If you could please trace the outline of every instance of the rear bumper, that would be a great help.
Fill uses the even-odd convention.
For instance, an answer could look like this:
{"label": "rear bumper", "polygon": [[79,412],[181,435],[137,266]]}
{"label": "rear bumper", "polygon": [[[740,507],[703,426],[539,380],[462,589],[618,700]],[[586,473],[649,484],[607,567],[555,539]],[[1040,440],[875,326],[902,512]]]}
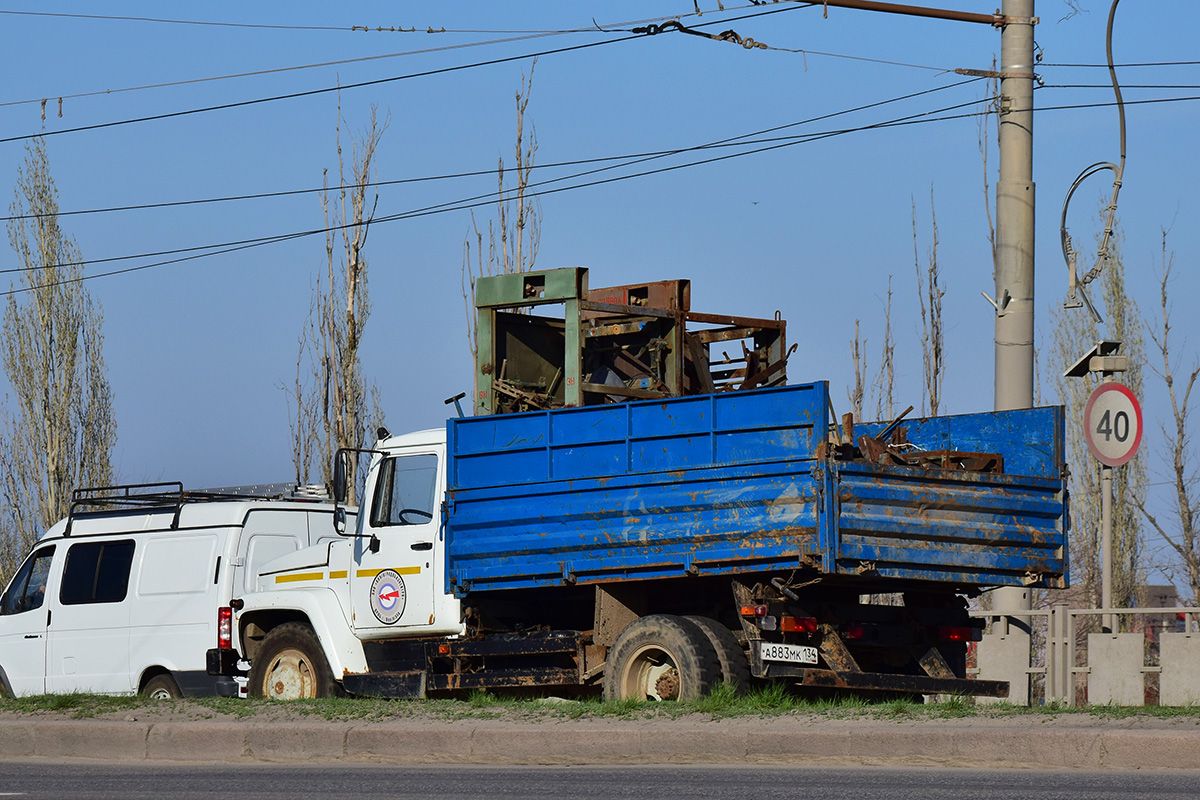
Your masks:
{"label": "rear bumper", "polygon": [[983,680],[960,678],[938,678],[922,675],[836,671],[771,662],[764,662],[754,659],[751,672],[757,677],[771,679],[794,679],[799,685],[812,688],[883,691],[916,694],[941,694],[1005,698],[1009,697],[1009,683],[1005,681]]}

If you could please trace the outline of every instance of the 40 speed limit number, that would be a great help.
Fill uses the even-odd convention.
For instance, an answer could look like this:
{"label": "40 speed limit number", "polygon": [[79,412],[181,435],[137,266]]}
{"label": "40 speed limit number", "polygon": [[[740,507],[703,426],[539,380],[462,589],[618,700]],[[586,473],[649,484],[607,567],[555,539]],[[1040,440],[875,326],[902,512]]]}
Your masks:
{"label": "40 speed limit number", "polygon": [[1093,455],[1103,464],[1114,467],[1122,465],[1131,459],[1138,449],[1142,435],[1142,414],[1139,402],[1130,389],[1124,385],[1110,382],[1102,384],[1091,393],[1084,412],[1084,427],[1089,448]]}

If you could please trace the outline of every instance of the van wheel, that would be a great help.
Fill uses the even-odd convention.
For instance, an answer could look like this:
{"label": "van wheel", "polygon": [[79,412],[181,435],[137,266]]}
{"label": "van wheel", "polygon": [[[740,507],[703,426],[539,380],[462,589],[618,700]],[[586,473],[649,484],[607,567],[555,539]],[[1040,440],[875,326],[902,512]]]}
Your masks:
{"label": "van wheel", "polygon": [[608,700],[669,701],[693,699],[709,692],[721,679],[720,667],[715,650],[702,630],[694,623],[682,617],[667,615],[650,615],[636,620],[624,629],[608,653],[604,682],[604,698]]}
{"label": "van wheel", "polygon": [[733,632],[717,621],[706,616],[690,616],[683,617],[697,626],[704,634],[715,651],[720,667],[721,680],[738,694],[744,692],[751,677],[746,649],[741,646]]}
{"label": "van wheel", "polygon": [[170,700],[182,698],[183,694],[175,680],[168,674],[160,674],[151,678],[140,691],[142,695],[155,700]]}
{"label": "van wheel", "polygon": [[339,696],[343,693],[334,679],[316,636],[311,628],[301,623],[285,623],[271,630],[264,639],[251,665],[248,681],[248,692],[253,697],[283,700],[306,699]]}

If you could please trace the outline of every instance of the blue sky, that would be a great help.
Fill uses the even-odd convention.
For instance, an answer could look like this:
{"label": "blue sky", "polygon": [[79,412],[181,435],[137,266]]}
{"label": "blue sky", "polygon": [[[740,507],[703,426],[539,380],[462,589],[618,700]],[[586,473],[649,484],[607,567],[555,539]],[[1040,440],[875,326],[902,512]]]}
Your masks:
{"label": "blue sky", "polygon": [[[529,111],[542,164],[692,146],[922,92],[921,96],[781,131],[782,135],[852,128],[981,101],[986,86],[953,73],[954,68],[987,69],[999,50],[1000,34],[988,26],[785,4],[763,7],[701,0],[698,18],[691,0],[595,4],[544,2],[203,4],[40,2],[12,0],[0,10],[165,18],[291,28],[237,27],[0,13],[0,139],[42,131],[40,103],[48,97],[44,129],[64,211],[317,187],[334,160],[335,93],[71,133],[65,129],[431,71],[595,42],[605,44],[539,58]],[[828,379],[841,405],[852,374],[848,345],[858,318],[876,364],[888,275],[894,276],[899,405],[920,404],[921,384],[911,208],[916,201],[920,259],[929,247],[930,191],[936,207],[948,329],[947,403],[952,413],[991,409],[993,316],[980,291],[993,292],[976,117],[842,134],[755,155],[546,196],[539,267],[588,266],[593,286],[688,277],[696,310],[786,318],[799,351],[789,366],[791,382]],[[88,281],[106,314],[107,360],[117,405],[119,475],[130,481],[180,479],[192,487],[285,480],[291,473],[285,398],[315,272],[325,255],[318,236]],[[440,425],[443,399],[468,388],[471,380],[460,282],[466,210],[376,225],[368,241],[372,310],[364,345],[364,368],[379,386],[392,431]],[[378,151],[379,179],[392,180],[490,169],[513,149],[514,95],[531,57],[342,91],[342,111],[351,128],[364,127],[373,103],[392,120]],[[1200,163],[1194,151],[1200,104],[1192,101],[1130,106],[1128,160],[1120,208],[1127,269],[1144,312],[1156,308],[1160,228],[1172,225],[1171,245],[1178,253],[1174,292],[1183,313],[1198,295]],[[100,259],[320,228],[324,222],[315,194],[292,197],[64,217],[87,259]],[[1035,124],[1039,332],[1067,285],[1058,243],[1058,215],[1071,180],[1090,163],[1117,159],[1116,111],[1103,107],[1038,112]],[[1054,65],[1103,63],[1107,3],[1040,0],[1038,107],[1111,102],[1105,70]],[[1114,46],[1118,63],[1194,60],[1200,8],[1185,0],[1119,9]],[[490,192],[493,177],[391,185],[380,190],[380,216]],[[780,50],[749,49],[677,33],[628,40],[620,23],[672,15],[717,32],[730,29]],[[1200,66],[1122,68],[1123,83],[1193,87],[1128,89],[1126,100],[1200,95]],[[1099,176],[1080,189],[1070,215],[1074,238],[1090,251],[1097,207],[1110,186]],[[21,140],[0,142],[0,184],[12,186],[25,150]],[[366,57],[375,60],[128,91],[117,90]],[[1147,399],[1147,453],[1153,457],[1164,400],[1155,388]],[[1176,330],[1193,358],[1200,343],[1195,314],[1178,313]],[[417,33],[349,31],[353,25],[417,27]],[[996,1],[958,0],[956,9],[991,13]],[[594,30],[480,44],[541,31]],[[90,265],[91,274],[156,259]],[[0,247],[0,268],[16,267],[13,253]]]}

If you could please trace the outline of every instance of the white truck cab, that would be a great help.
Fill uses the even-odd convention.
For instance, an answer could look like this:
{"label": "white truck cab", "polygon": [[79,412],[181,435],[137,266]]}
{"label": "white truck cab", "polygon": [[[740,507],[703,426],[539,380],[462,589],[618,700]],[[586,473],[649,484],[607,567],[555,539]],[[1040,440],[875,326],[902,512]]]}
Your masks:
{"label": "white truck cab", "polygon": [[237,597],[234,604],[240,653],[213,657],[225,663],[242,656],[252,662],[248,688],[252,695],[284,699],[336,694],[345,675],[368,672],[368,659],[363,643],[414,637],[459,636],[465,631],[459,599],[445,591],[445,557],[441,507],[445,489],[445,430],[438,429],[382,438],[374,449],[356,525],[342,527],[340,541],[290,554],[262,566],[257,592]]}
{"label": "white truck cab", "polygon": [[205,651],[229,642],[232,618],[231,597],[255,589],[259,567],[283,555],[336,539],[332,504],[310,500],[277,500],[222,491],[188,492],[174,483],[81,490],[67,518],[54,525],[35,545],[0,597],[0,690],[15,696],[66,692],[125,693],[140,692],[165,697],[213,694],[235,697],[243,691],[234,677],[208,674]]}

